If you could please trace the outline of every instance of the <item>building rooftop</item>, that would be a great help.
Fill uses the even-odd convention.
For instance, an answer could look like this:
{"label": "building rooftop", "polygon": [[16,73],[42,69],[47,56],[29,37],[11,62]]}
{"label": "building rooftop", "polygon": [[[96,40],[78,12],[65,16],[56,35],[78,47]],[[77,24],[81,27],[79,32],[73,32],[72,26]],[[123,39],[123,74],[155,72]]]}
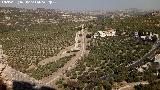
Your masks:
{"label": "building rooftop", "polygon": [[158,62],[160,65],[160,54],[157,54],[155,57],[155,61],[153,62]]}

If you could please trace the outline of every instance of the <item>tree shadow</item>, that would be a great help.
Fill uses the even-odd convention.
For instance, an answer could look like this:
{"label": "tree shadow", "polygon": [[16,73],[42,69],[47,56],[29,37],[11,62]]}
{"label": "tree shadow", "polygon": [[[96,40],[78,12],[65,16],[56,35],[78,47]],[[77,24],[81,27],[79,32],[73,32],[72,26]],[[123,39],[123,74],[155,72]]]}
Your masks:
{"label": "tree shadow", "polygon": [[7,90],[7,88],[5,87],[8,87],[4,84],[0,84],[0,90]]}
{"label": "tree shadow", "polygon": [[13,81],[13,90],[57,90],[55,89],[50,87],[44,86],[41,87],[39,88],[35,86],[37,85],[26,82],[20,81]]}

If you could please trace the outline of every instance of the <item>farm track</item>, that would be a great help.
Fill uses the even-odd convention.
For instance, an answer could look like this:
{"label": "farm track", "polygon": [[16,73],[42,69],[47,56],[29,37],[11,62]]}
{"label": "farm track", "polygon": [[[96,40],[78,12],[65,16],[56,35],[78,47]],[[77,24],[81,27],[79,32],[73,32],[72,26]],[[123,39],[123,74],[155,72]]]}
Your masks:
{"label": "farm track", "polygon": [[[43,65],[49,64],[47,63],[56,62],[58,60],[64,57],[70,56],[74,54],[74,52],[71,52],[71,53],[66,53],[65,51],[71,50],[74,47],[74,45],[67,47],[59,52],[57,55],[43,60],[38,63],[38,65],[44,66]],[[65,53],[64,52],[65,52]]]}
{"label": "farm track", "polygon": [[76,62],[77,64],[78,60],[81,60],[84,55],[88,55],[89,54],[89,50],[86,50],[86,45],[87,41],[86,37],[85,37],[87,33],[85,33],[83,27],[82,28],[82,40],[81,44],[82,46],[80,50],[81,51],[76,52],[74,57],[70,58],[72,59],[70,60],[61,68],[60,68],[55,72],[51,75],[40,80],[42,81],[44,85],[48,86],[52,86],[57,87],[55,86],[56,80],[60,77],[65,77],[65,75],[64,75],[66,71],[70,70],[76,67]]}

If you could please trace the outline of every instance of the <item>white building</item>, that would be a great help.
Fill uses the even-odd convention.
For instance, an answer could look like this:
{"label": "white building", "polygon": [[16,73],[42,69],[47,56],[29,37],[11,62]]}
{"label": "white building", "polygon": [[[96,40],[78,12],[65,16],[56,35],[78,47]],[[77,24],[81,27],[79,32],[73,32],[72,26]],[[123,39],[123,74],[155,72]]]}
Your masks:
{"label": "white building", "polygon": [[140,36],[141,39],[145,40],[146,38],[146,36]]}
{"label": "white building", "polygon": [[109,29],[106,31],[99,31],[96,33],[95,33],[93,37],[95,38],[99,36],[101,37],[112,36],[116,36],[116,32],[115,29]]}
{"label": "white building", "polygon": [[160,64],[160,54],[157,54],[155,57],[155,61],[153,62],[156,62]]}
{"label": "white building", "polygon": [[101,38],[102,37],[106,37],[107,35],[107,31],[98,31],[98,32]]}
{"label": "white building", "polygon": [[140,37],[140,39],[145,40],[150,39],[148,40],[153,40],[153,37],[156,36],[157,38],[158,39],[159,39],[159,35],[151,32],[143,32],[142,36],[141,34],[140,36],[138,32],[135,32],[134,35],[136,38]]}
{"label": "white building", "polygon": [[10,20],[12,18],[5,16],[6,21],[7,20]]}

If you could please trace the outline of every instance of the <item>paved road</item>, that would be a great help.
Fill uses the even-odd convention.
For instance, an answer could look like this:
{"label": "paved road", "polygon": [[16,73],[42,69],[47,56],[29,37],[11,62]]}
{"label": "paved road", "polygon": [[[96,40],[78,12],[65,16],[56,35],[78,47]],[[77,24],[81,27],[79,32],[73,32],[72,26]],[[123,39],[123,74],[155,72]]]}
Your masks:
{"label": "paved road", "polygon": [[148,58],[152,58],[150,57],[155,56],[155,53],[160,46],[160,40],[158,40],[153,46],[151,50],[140,59],[131,64],[126,66],[127,68],[131,68],[136,67],[142,65],[144,61]]}

